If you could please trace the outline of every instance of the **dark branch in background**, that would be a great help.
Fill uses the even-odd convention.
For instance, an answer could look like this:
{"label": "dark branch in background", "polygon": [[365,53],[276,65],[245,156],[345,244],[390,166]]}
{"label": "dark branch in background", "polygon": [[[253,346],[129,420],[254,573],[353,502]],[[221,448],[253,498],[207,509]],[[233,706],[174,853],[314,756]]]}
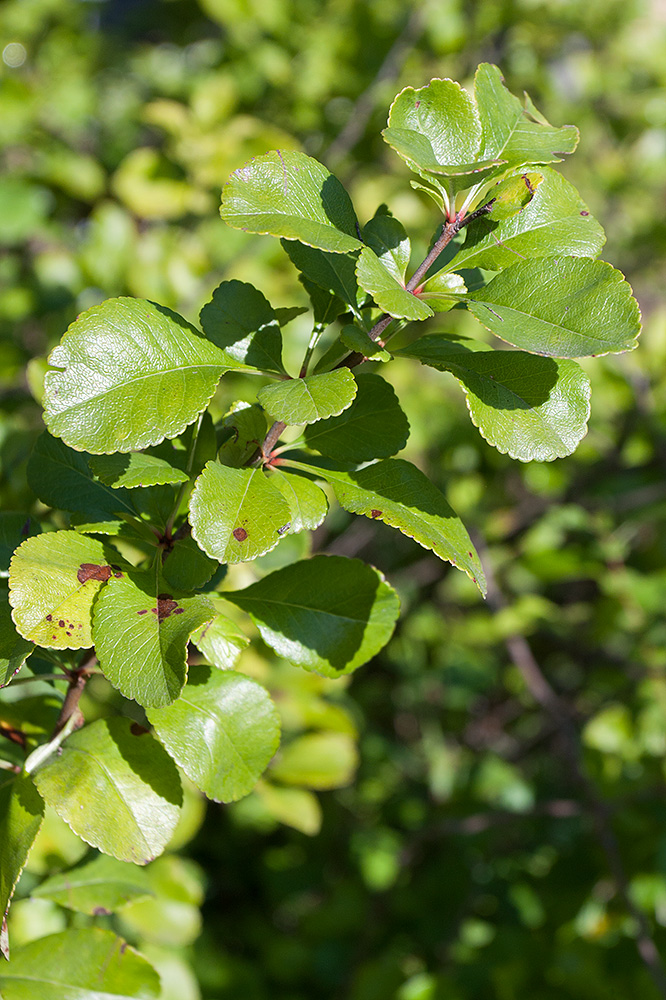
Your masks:
{"label": "dark branch in background", "polygon": [[420,37],[425,25],[427,2],[422,2],[420,6],[415,6],[404,29],[388,51],[374,79],[357,100],[351,110],[347,123],[333,141],[323,158],[332,167],[341,160],[353,149],[363,136],[369,120],[377,104],[384,84],[398,78],[407,56]]}
{"label": "dark branch in background", "polygon": [[[579,733],[573,713],[557,694],[543,673],[529,645],[523,636],[513,635],[505,640],[506,648],[533,698],[552,718],[562,739],[562,745],[573,778],[581,791],[583,807],[592,819],[599,843],[602,848],[619,897],[637,925],[636,947],[642,960],[647,968],[660,995],[666,1000],[666,971],[652,935],[646,914],[631,898],[629,883],[624,867],[617,838],[612,828],[609,807],[599,796],[595,787],[586,774],[582,763]],[[497,582],[488,551],[480,540],[474,539],[485,570],[488,588],[487,599],[491,610],[498,611],[508,606]]]}

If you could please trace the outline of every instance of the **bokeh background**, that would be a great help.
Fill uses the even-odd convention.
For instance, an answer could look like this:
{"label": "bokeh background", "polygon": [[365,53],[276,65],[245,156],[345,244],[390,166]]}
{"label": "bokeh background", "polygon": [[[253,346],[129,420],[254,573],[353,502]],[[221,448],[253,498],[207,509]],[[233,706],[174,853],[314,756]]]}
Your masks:
{"label": "bokeh background", "polygon": [[[233,807],[207,806],[190,790],[186,818],[168,854],[149,868],[157,898],[127,906],[114,925],[159,965],[166,1000],[600,1000],[664,997],[640,954],[653,942],[666,953],[666,311],[663,301],[666,187],[666,5],[660,0],[202,0],[5,0],[0,7],[0,486],[3,508],[52,516],[28,494],[24,466],[41,425],[39,398],[45,355],[80,311],[108,296],[133,295],[160,301],[192,319],[224,277],[252,281],[278,306],[306,303],[304,293],[277,241],[227,229],[216,214],[221,186],[232,169],[271,147],[299,148],[325,162],[348,185],[362,222],[386,201],[423,250],[437,223],[432,207],[409,187],[407,170],[379,136],[397,90],[441,75],[469,83],[478,61],[497,62],[513,92],[527,90],[550,121],[581,128],[580,149],[561,167],[609,233],[604,255],[633,283],[645,317],[641,348],[633,354],[584,362],[594,383],[591,430],[573,457],[545,465],[516,463],[487,446],[468,420],[462,396],[450,376],[396,364],[386,369],[413,427],[407,453],[441,487],[473,533],[494,582],[485,604],[465,577],[382,525],[335,511],[310,543],[312,549],[362,557],[382,569],[401,594],[404,613],[385,652],[348,682],[324,681],[278,662],[256,640],[240,665],[271,688],[284,718],[285,750],[260,790]],[[84,919],[29,895],[44,875],[75,863],[85,849],[51,814],[34,850],[11,915],[14,945]],[[254,386],[230,378],[215,401],[221,414],[236,396],[253,399]],[[101,683],[87,698],[88,718],[110,697]],[[309,331],[295,322],[289,349],[298,357]],[[256,567],[261,574],[290,555],[282,546]]]}

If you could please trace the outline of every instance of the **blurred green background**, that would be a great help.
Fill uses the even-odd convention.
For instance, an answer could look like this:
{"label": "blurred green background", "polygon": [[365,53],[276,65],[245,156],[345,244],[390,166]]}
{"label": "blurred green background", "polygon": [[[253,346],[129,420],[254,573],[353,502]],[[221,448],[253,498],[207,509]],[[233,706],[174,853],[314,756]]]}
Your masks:
{"label": "blurred green background", "polygon": [[[221,279],[235,277],[257,284],[277,307],[305,302],[305,294],[277,241],[227,229],[217,215],[220,188],[231,170],[270,147],[300,148],[331,166],[350,189],[362,222],[385,200],[423,250],[438,221],[379,134],[396,91],[440,75],[469,83],[478,61],[497,62],[514,93],[526,89],[550,121],[581,128],[579,151],[561,167],[609,233],[604,255],[634,284],[646,325],[636,354],[584,362],[594,384],[590,432],[573,457],[545,465],[521,465],[490,449],[473,428],[454,380],[430,370],[392,365],[387,370],[413,426],[407,452],[441,487],[474,534],[503,594],[484,604],[466,578],[385,526],[335,511],[312,541],[315,549],[361,557],[382,569],[400,592],[404,609],[397,633],[384,653],[347,683],[325,681],[276,661],[255,641],[240,666],[269,685],[281,709],[287,742],[270,781],[236,807],[208,806],[190,792],[187,819],[170,854],[150,867],[159,902],[126,906],[115,925],[164,972],[164,1000],[603,1000],[659,997],[635,946],[640,927],[626,897],[646,915],[657,945],[666,951],[666,308],[663,304],[666,184],[666,7],[662,0],[439,0],[411,4],[387,0],[6,0],[0,7],[0,483],[3,507],[49,517],[27,492],[24,463],[42,426],[38,402],[45,355],[80,311],[108,296],[133,295],[157,300],[193,319]],[[43,875],[76,862],[84,847],[51,815],[34,851],[11,916],[14,945],[81,919],[29,895]],[[564,725],[534,697],[514,659],[525,655],[522,636],[575,723],[593,793],[574,779]],[[599,831],[598,801],[615,835],[627,885],[621,891]],[[237,394],[252,400],[255,386],[231,378],[218,395],[221,413]],[[288,350],[298,356],[309,331],[295,322]],[[87,698],[90,718],[108,698],[102,683]]]}

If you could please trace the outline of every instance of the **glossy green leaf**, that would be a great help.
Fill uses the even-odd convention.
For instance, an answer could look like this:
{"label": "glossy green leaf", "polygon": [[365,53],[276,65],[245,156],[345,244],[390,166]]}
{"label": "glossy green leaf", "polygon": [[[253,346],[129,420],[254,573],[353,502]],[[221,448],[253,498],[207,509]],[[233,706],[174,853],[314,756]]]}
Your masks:
{"label": "glossy green leaf", "polygon": [[554,170],[546,167],[540,172],[543,178],[529,204],[519,213],[499,223],[481,217],[468,227],[465,243],[446,267],[450,270],[478,267],[493,270],[501,270],[525,258],[533,258],[564,254],[571,256],[596,257],[605,242],[604,230],[590,213],[574,187]]}
{"label": "glossy green leaf", "polygon": [[133,572],[118,579],[114,578],[95,604],[93,627],[95,647],[100,667],[107,678],[125,697],[134,699],[144,706],[163,706],[177,698],[186,678],[186,647],[191,634],[214,617],[215,611],[208,599],[201,595],[186,597],[164,591],[165,582],[153,573]]}
{"label": "glossy green leaf", "polygon": [[246,464],[257,451],[266,435],[268,428],[266,415],[259,405],[240,401],[233,404],[219,426],[221,441],[218,454],[219,462],[224,465],[239,468]]}
{"label": "glossy green leaf", "polygon": [[350,350],[360,354],[364,357],[376,361],[389,361],[391,358],[391,354],[380,346],[378,342],[372,340],[366,332],[353,324],[349,324],[342,328],[340,336],[341,342]]}
{"label": "glossy green leaf", "polygon": [[322,523],[328,510],[328,501],[324,492],[316,484],[302,476],[280,470],[274,469],[271,473],[270,481],[283,495],[289,505],[291,515],[290,532],[295,533],[305,530],[314,530]]}
{"label": "glossy green leaf", "polygon": [[255,793],[268,813],[277,821],[300,831],[309,836],[315,836],[321,830],[322,816],[321,807],[317,798],[313,793],[302,788],[283,787],[262,779],[255,788]]}
{"label": "glossy green leaf", "polygon": [[72,928],[60,933],[46,936],[30,942],[17,951],[13,961],[0,969],[0,989],[4,1000],[106,1000],[156,1000],[160,995],[160,979],[150,964],[124,941],[108,930],[92,927],[83,929]]}
{"label": "glossy green leaf", "polygon": [[284,373],[282,361],[282,336],[278,319],[271,305],[262,293],[251,284],[235,280],[223,281],[213,293],[212,300],[203,307],[200,314],[201,326],[208,339],[224,351],[233,365],[240,363],[260,371]]}
{"label": "glossy green leaf", "polygon": [[234,667],[241,653],[249,644],[249,638],[244,634],[236,623],[226,616],[219,614],[199,632],[194,633],[191,640],[204,656],[208,663],[220,669],[228,670]]}
{"label": "glossy green leaf", "polygon": [[94,916],[113,913],[135,899],[151,895],[152,891],[144,869],[105,855],[101,855],[65,872],[52,875],[31,891],[31,898],[49,899],[68,909]]}
{"label": "glossy green leaf", "polygon": [[287,530],[290,519],[289,507],[283,496],[268,480],[260,468],[234,469],[212,461],[206,467],[197,481],[190,500],[190,520],[193,536],[202,549],[212,558],[227,563],[247,562],[271,550]]}
{"label": "glossy green leaf", "polygon": [[250,678],[232,671],[217,671],[206,666],[193,666],[186,686],[180,698],[172,706],[149,710],[148,716],[163,744],[191,780],[212,800],[228,802],[234,801],[249,793],[273,756],[279,744],[280,726],[277,711],[266,690]]}
{"label": "glossy green leaf", "polygon": [[206,555],[197,544],[191,536],[176,539],[162,564],[162,575],[166,583],[177,590],[188,592],[201,589],[209,582],[219,567],[219,563]]}
{"label": "glossy green leaf", "polygon": [[305,437],[309,447],[337,461],[357,463],[390,456],[401,450],[406,443],[409,432],[409,424],[392,387],[377,374],[356,375],[358,392],[351,406],[339,416],[305,427]]}
{"label": "glossy green leaf", "polygon": [[356,271],[359,285],[372,295],[378,308],[394,317],[415,320],[424,320],[434,315],[432,309],[404,287],[393,275],[371,249],[366,247],[362,251],[358,259]]}
{"label": "glossy green leaf", "polygon": [[492,203],[492,207],[488,213],[487,218],[495,222],[502,221],[513,217],[523,210],[532,199],[538,186],[543,178],[541,174],[533,173],[523,173],[503,179],[495,187],[490,189],[487,196]]}
{"label": "glossy green leaf", "polygon": [[350,406],[357,392],[356,380],[349,368],[340,368],[333,371],[280,382],[266,386],[259,391],[257,398],[266,411],[275,419],[282,421],[286,424],[311,424],[323,419],[338,415]]}
{"label": "glossy green leaf", "polygon": [[297,269],[304,275],[323,289],[328,290],[354,308],[358,305],[359,291],[356,279],[354,258],[338,253],[328,253],[292,240],[282,240],[281,245]]}
{"label": "glossy green leaf", "polygon": [[186,473],[163,460],[152,455],[135,452],[126,454],[100,455],[91,456],[88,463],[91,470],[103,485],[116,489],[120,488],[129,489],[158,485],[177,484],[189,481]]}
{"label": "glossy green leaf", "polygon": [[[383,521],[462,570],[475,582],[484,595],[486,590],[484,574],[480,561],[466,529],[443,495],[418,468],[402,459],[388,459],[354,472],[340,472],[324,469],[319,469],[319,476],[332,484],[339,503],[348,511]],[[308,470],[315,474],[315,467]]]}
{"label": "glossy green leaf", "polygon": [[390,639],[399,611],[399,601],[394,591],[374,568],[354,559],[320,555],[278,570],[242,591],[226,592],[224,597],[247,612],[255,623],[264,641],[282,657],[302,667],[333,677],[351,672],[373,657]]}
{"label": "glossy green leaf", "polygon": [[[30,777],[4,771],[0,772],[0,918],[6,918],[11,898],[43,819],[44,804],[36,790]],[[8,947],[2,946],[4,957],[9,958]]]}
{"label": "glossy green leaf", "polygon": [[456,82],[446,79],[434,79],[426,86],[417,90],[408,86],[396,97],[390,109],[387,129],[382,133],[386,142],[410,165],[422,170],[445,174],[449,172],[448,168],[467,167],[477,160],[481,145],[481,125],[475,104],[469,94]]}
{"label": "glossy green leaf", "polygon": [[224,188],[220,214],[229,225],[246,231],[277,236],[301,242],[328,252],[345,253],[359,249],[361,244],[357,236],[357,222],[351,201],[343,186],[322,164],[303,153],[285,150],[275,150],[254,159],[233,173]]}
{"label": "glossy green leaf", "polygon": [[47,648],[75,649],[93,646],[91,631],[91,610],[94,599],[106,581],[121,573],[115,561],[121,562],[120,556],[116,556],[101,542],[73,531],[58,531],[37,536],[24,542],[16,552],[10,566],[9,599],[17,629],[24,638]]}
{"label": "glossy green leaf", "polygon": [[399,284],[404,285],[411,254],[411,243],[403,226],[397,219],[388,214],[382,213],[374,216],[363,228],[363,237],[366,244],[380,260],[384,267],[395,279]]}
{"label": "glossy green leaf", "polygon": [[123,717],[95,721],[73,733],[62,746],[58,755],[52,757],[32,775],[37,788],[46,801],[79,837],[94,847],[122,861],[146,864],[163,851],[177,823],[182,802],[182,790],[176,766],[162,746],[144,729],[135,735],[135,724]]}
{"label": "glossy green leaf", "polygon": [[448,311],[461,301],[467,290],[465,283],[461,275],[456,273],[442,271],[430,278],[417,291],[419,298],[426,302],[434,312],[444,312]]}
{"label": "glossy green leaf", "polygon": [[343,787],[351,783],[358,765],[358,753],[355,740],[351,736],[341,733],[322,732],[305,734],[291,741],[282,747],[270,770],[271,777],[286,784],[299,785],[318,790],[324,790]]}
{"label": "glossy green leaf", "polygon": [[70,327],[49,357],[49,364],[58,370],[48,372],[45,379],[45,421],[50,431],[75,449],[104,454],[139,450],[181,433],[208,404],[223,373],[233,366],[224,354],[175,313],[142,299],[116,298],[86,310]]}
{"label": "glossy green leaf", "polygon": [[574,152],[580,135],[574,126],[553,127],[530,119],[520,101],[504,87],[500,69],[492,64],[484,63],[478,67],[475,77],[475,97],[483,132],[482,157],[487,159],[500,158],[510,164],[547,163],[560,160],[562,156]]}
{"label": "glossy green leaf", "polygon": [[574,361],[553,359],[518,351],[491,351],[485,344],[480,352],[478,342],[461,340],[453,342],[444,336],[432,335],[417,341],[401,352],[439,370],[452,372],[464,389],[471,418],[485,439],[500,451],[522,461],[548,461],[571,454],[586,433],[590,407],[590,382],[584,371]]}
{"label": "glossy green leaf", "polygon": [[640,327],[640,314],[638,305],[621,273],[605,262],[573,257],[522,261],[501,272],[486,286],[470,295],[469,310],[490,330],[508,343],[532,352],[557,357],[595,356],[635,349]]}
{"label": "glossy green leaf", "polygon": [[17,631],[12,620],[10,607],[4,597],[0,601],[0,688],[5,687],[11,680],[35,649],[34,643],[22,637]]}

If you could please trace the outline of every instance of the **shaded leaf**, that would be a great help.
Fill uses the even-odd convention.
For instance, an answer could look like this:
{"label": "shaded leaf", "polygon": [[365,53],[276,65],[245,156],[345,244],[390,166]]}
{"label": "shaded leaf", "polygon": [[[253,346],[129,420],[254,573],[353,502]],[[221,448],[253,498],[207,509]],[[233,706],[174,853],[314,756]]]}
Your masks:
{"label": "shaded leaf", "polygon": [[10,607],[6,600],[2,599],[0,603],[0,688],[4,687],[9,684],[11,680],[19,670],[34,650],[34,643],[24,638],[17,632],[12,619]]}
{"label": "shaded leaf", "polygon": [[355,309],[358,303],[359,291],[356,279],[354,258],[338,253],[328,253],[292,240],[281,240],[281,245],[297,269],[307,278],[322,288],[331,292]]}
{"label": "shaded leaf", "polygon": [[322,814],[318,799],[313,793],[302,788],[282,787],[262,779],[258,784],[255,791],[265,809],[277,821],[300,831],[309,836],[314,836],[321,830]]}
{"label": "shaded leaf", "polygon": [[25,539],[41,533],[41,527],[35,518],[24,512],[0,512],[0,571],[6,572],[9,568],[10,561],[14,551]]}
{"label": "shaded leaf", "polygon": [[145,870],[126,862],[104,855],[99,856],[65,872],[52,875],[31,891],[31,898],[51,899],[59,905],[78,912],[86,913],[93,916],[113,913],[135,899],[152,894]]}
{"label": "shaded leaf", "polygon": [[375,569],[357,560],[320,555],[282,568],[242,591],[226,592],[223,597],[248,612],[265,642],[281,656],[302,667],[333,677],[352,671],[373,657],[390,639],[399,611],[399,603],[396,594]]}
{"label": "shaded leaf", "polygon": [[177,823],[182,802],[182,790],[177,769],[164,748],[146,731],[134,736],[132,721],[126,718],[118,717],[96,721],[73,733],[61,747],[59,755],[51,758],[32,775],[37,788],[45,800],[79,837],[94,847],[122,861],[146,864],[163,851]]}
{"label": "shaded leaf", "polygon": [[359,285],[372,295],[378,308],[394,317],[415,320],[424,320],[433,315],[432,309],[404,287],[384,265],[371,249],[365,247],[359,256],[356,271]]}
{"label": "shaded leaf", "polygon": [[338,296],[309,279],[302,273],[299,278],[311,301],[314,325],[323,328],[334,322],[337,317],[348,311],[348,305]]}
{"label": "shaded leaf", "polygon": [[[12,896],[42,822],[45,805],[36,790],[30,777],[3,771],[0,774],[0,917],[6,918]],[[1,948],[6,959],[10,958],[6,940]]]}
{"label": "shaded leaf", "polygon": [[287,424],[310,424],[339,414],[350,406],[356,394],[357,388],[355,377],[348,368],[341,368],[333,371],[280,382],[263,387],[257,395],[259,401],[272,417]]}
{"label": "shaded leaf", "polygon": [[250,404],[246,402],[240,401],[233,404],[219,426],[221,441],[218,454],[218,461],[223,465],[239,468],[246,464],[260,446],[267,432],[268,426],[266,416],[262,408],[257,404]]}
{"label": "shaded leaf", "polygon": [[345,253],[359,249],[361,244],[357,236],[357,222],[351,201],[343,186],[322,164],[303,153],[285,150],[275,150],[253,159],[233,173],[224,188],[220,214],[229,225],[246,231],[284,237],[330,252]]}
{"label": "shaded leaf", "polygon": [[177,590],[188,592],[201,589],[208,583],[219,568],[219,563],[206,555],[190,536],[176,539],[162,564],[162,575],[166,583]]}
{"label": "shaded leaf", "polygon": [[363,228],[363,237],[366,244],[380,260],[384,267],[395,279],[398,283],[404,286],[406,274],[411,254],[411,246],[409,238],[402,224],[391,215],[383,213],[374,216]]}
{"label": "shaded leaf", "polygon": [[90,456],[89,467],[102,484],[108,487],[130,489],[187,482],[188,478],[186,473],[163,460],[152,455],[135,452],[134,453]]}
{"label": "shaded leaf", "polygon": [[205,335],[229,357],[232,365],[240,363],[261,371],[284,373],[282,361],[282,338],[279,321],[274,310],[263,294],[251,284],[235,280],[223,281],[213,293],[212,300],[202,307],[199,320]]}
{"label": "shaded leaf", "polygon": [[349,324],[342,328],[340,339],[347,348],[362,355],[366,358],[376,361],[389,361],[391,357],[390,353],[386,350],[382,348],[378,342],[372,340],[366,332],[353,324]]}

